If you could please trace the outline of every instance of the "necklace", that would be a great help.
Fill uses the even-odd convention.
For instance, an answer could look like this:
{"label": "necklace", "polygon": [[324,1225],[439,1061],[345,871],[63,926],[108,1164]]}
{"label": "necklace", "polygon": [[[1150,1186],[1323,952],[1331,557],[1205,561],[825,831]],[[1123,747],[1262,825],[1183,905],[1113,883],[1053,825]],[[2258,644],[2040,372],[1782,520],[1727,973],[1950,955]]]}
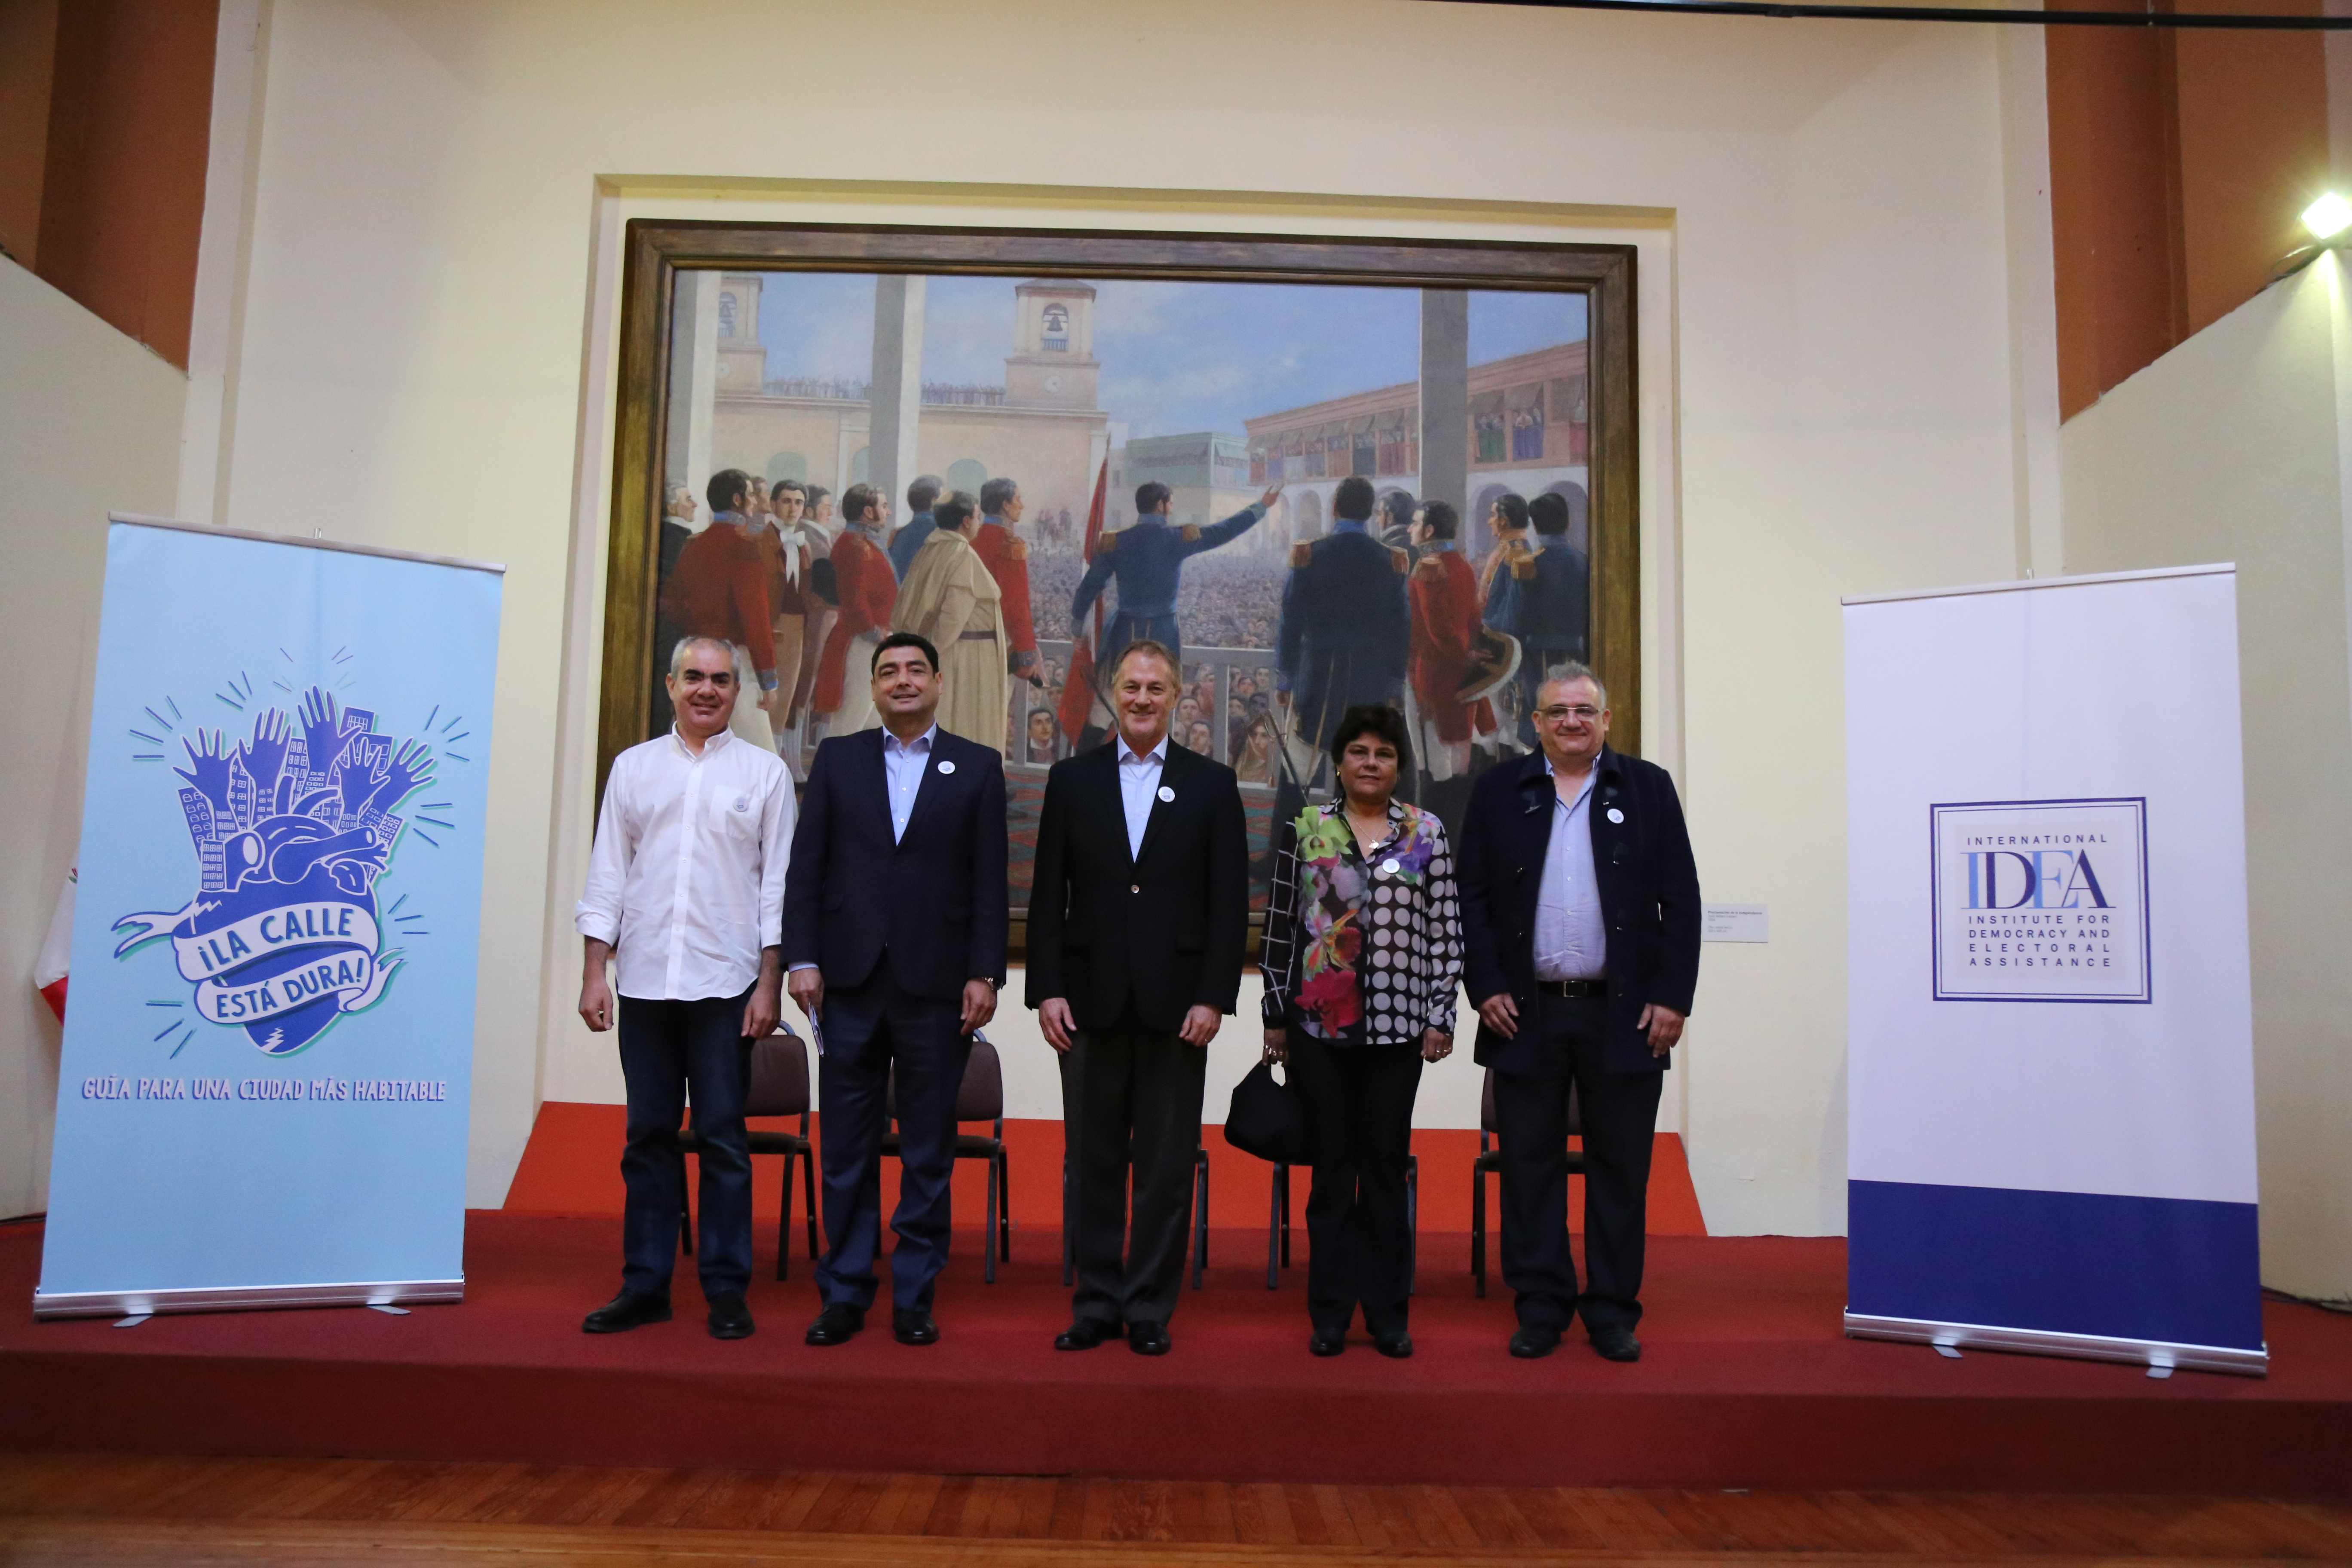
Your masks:
{"label": "necklace", "polygon": [[1389,822],[1385,808],[1381,809],[1370,831],[1350,803],[1343,805],[1343,815],[1357,842],[1360,852],[1368,856],[1388,835]]}

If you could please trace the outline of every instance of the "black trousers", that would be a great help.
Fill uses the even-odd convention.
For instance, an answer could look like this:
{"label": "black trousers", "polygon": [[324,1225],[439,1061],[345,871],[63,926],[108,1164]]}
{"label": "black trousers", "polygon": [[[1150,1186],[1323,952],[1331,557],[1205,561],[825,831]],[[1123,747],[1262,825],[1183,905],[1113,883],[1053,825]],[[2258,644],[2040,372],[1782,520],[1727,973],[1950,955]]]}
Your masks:
{"label": "black trousers", "polygon": [[950,1248],[956,1123],[953,1112],[972,1043],[961,1027],[961,1004],[915,996],[897,985],[886,955],[865,983],[854,988],[826,987],[824,999],[819,1109],[826,1251],[814,1270],[822,1301],[866,1310],[873,1304],[878,1287],[880,1145],[886,1129],[891,1068],[897,1067],[896,1097],[902,1165],[898,1203],[891,1223],[897,1240],[891,1258],[892,1303],[900,1310],[929,1310]]}
{"label": "black trousers", "polygon": [[1377,1336],[1404,1331],[1407,1326],[1412,1251],[1406,1196],[1406,1165],[1410,1153],[1412,1112],[1423,1065],[1417,1045],[1336,1046],[1293,1028],[1289,1033],[1289,1079],[1305,1098],[1315,1142],[1314,1175],[1306,1214],[1311,1247],[1307,1293],[1310,1322],[1318,1332],[1343,1336],[1360,1304],[1366,1331]]}
{"label": "black trousers", "polygon": [[[1643,1269],[1647,1188],[1664,1071],[1609,1072],[1604,1068],[1601,1034],[1607,1003],[1602,999],[1570,999],[1541,994],[1521,1027],[1538,1029],[1545,1058],[1537,1073],[1496,1073],[1496,1110],[1501,1156],[1501,1263],[1503,1278],[1515,1292],[1519,1322],[1563,1331],[1580,1311],[1589,1331],[1609,1327],[1634,1328],[1642,1313],[1638,1297]],[[1584,1150],[1586,1282],[1580,1296],[1567,1226],[1567,1112],[1571,1082],[1577,1096]]]}
{"label": "black trousers", "polygon": [[750,989],[738,995],[680,1001],[619,996],[617,1035],[626,1095],[626,1131],[621,1169],[626,1190],[624,1218],[625,1289],[666,1296],[670,1289],[685,1204],[684,1158],[677,1135],[690,1095],[699,1167],[698,1268],[705,1298],[747,1290],[752,1260],[752,1185],[743,1109],[749,1083],[751,1041],[740,1033]]}
{"label": "black trousers", "polygon": [[[1207,1051],[1184,1043],[1175,1031],[1151,1028],[1130,1018],[1110,1027],[1080,1032],[1060,1061],[1064,1085],[1066,1137],[1074,1141],[1068,1159],[1076,1198],[1075,1318],[1112,1324],[1166,1324],[1179,1299],[1192,1222],[1192,1172],[1200,1138]],[[1129,1222],[1129,1167],[1132,1171],[1132,1226]]]}

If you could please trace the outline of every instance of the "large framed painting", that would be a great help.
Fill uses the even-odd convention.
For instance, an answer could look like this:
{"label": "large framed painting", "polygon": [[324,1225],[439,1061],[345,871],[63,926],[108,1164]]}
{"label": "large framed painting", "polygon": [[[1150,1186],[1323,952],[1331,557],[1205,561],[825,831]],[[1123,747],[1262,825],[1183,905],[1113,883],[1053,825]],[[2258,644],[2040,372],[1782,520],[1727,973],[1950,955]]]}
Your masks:
{"label": "large framed painting", "polygon": [[[1324,746],[1345,705],[1381,700],[1402,710],[1415,743],[1403,792],[1455,824],[1477,772],[1531,748],[1535,686],[1565,660],[1587,662],[1608,685],[1618,748],[1640,751],[1633,248],[1619,246],[1380,242],[1213,235],[639,222],[628,226],[599,741],[599,784],[614,756],[672,722],[661,679],[681,636],[719,634],[742,648],[736,730],[804,772],[821,740],[876,723],[867,675],[874,641],[892,629],[919,629],[943,649],[945,726],[1005,752],[1016,915],[1025,905],[1036,815],[1052,763],[1102,740],[1108,719],[1097,686],[1129,639],[1149,636],[1178,649],[1181,691],[1172,739],[1234,767],[1249,807],[1261,902],[1270,826],[1330,787]],[[1386,577],[1334,574],[1318,540],[1366,531],[1388,550]]]}

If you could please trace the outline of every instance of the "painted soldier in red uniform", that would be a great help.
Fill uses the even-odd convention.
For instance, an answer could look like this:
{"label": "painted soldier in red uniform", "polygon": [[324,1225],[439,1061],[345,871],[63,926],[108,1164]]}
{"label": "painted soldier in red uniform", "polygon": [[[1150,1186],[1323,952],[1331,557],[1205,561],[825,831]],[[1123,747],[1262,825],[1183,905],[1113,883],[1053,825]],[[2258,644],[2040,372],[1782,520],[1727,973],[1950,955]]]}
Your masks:
{"label": "painted soldier in red uniform", "polygon": [[[816,713],[834,715],[829,732],[842,735],[865,728],[873,717],[873,702],[866,678],[872,650],[889,629],[898,590],[897,578],[880,540],[882,522],[878,497],[871,485],[852,485],[842,497],[841,512],[845,525],[830,553],[840,612],[826,642],[810,703]],[[857,679],[851,682],[846,672],[854,659]],[[854,688],[856,698],[845,710],[845,700]]]}
{"label": "painted soldier in red uniform", "polygon": [[1028,572],[1028,544],[1014,531],[1026,509],[1016,480],[995,478],[984,483],[979,495],[984,519],[973,544],[1002,592],[1002,613],[1008,639],[1012,677],[1037,688],[1043,687],[1042,662],[1034,634]]}
{"label": "painted soldier in red uniform", "polygon": [[[781,717],[782,703],[767,576],[747,510],[754,482],[741,470],[730,468],[711,476],[706,493],[714,515],[711,524],[685,543],[660,596],[659,614],[691,636],[722,639],[737,647],[742,687],[758,692],[756,704],[738,701],[730,727],[760,749],[773,751],[772,721]],[[670,650],[663,649],[656,654],[666,661]]]}

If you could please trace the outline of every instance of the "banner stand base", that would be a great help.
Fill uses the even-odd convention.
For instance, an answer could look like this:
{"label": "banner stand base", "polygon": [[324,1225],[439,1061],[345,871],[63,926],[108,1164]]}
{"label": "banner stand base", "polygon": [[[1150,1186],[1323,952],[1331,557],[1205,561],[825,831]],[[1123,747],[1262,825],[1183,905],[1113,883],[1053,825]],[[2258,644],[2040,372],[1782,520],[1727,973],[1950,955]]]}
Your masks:
{"label": "banner stand base", "polygon": [[144,1317],[152,1314],[337,1307],[360,1307],[462,1302],[465,1294],[463,1277],[452,1279],[82,1292],[34,1292],[33,1307],[36,1319],[113,1316]]}
{"label": "banner stand base", "polygon": [[2269,1369],[2267,1351],[2166,1342],[2056,1331],[1952,1323],[1846,1312],[1843,1315],[1846,1337],[1930,1344],[1948,1355],[1965,1349],[2065,1356],[2147,1366],[2155,1376],[2178,1369],[2265,1377]]}

